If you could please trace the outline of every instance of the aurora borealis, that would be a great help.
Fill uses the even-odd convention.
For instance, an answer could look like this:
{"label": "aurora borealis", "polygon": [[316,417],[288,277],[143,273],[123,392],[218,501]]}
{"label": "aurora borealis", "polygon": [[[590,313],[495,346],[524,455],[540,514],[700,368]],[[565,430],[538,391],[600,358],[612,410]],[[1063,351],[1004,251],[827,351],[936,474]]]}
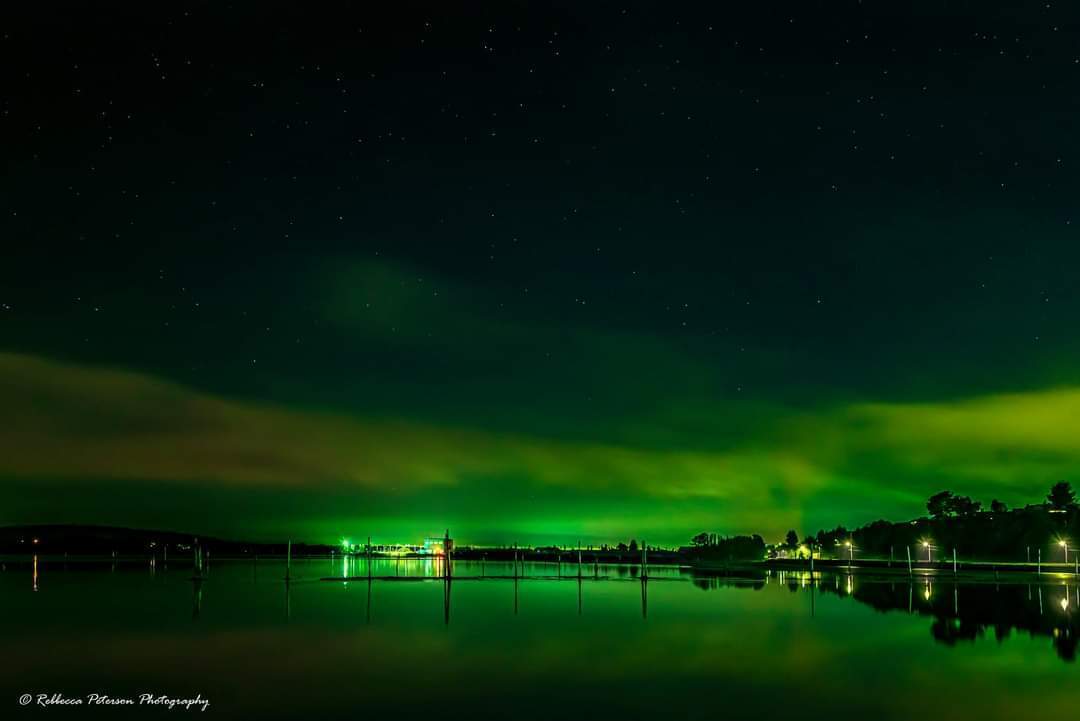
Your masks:
{"label": "aurora borealis", "polygon": [[7,139],[0,205],[0,524],[80,522],[177,529],[255,539],[418,538],[450,528],[463,542],[611,542],[636,537],[676,545],[700,530],[767,535],[920,515],[927,495],[943,489],[1017,505],[1038,502],[1052,483],[1080,472],[1080,294],[1076,202],[1079,180],[1077,17],[1045,2],[1003,11],[978,3],[791,3],[677,8],[647,4],[345,7],[304,14],[291,6],[225,9],[208,3],[120,10],[4,8],[0,129]]}

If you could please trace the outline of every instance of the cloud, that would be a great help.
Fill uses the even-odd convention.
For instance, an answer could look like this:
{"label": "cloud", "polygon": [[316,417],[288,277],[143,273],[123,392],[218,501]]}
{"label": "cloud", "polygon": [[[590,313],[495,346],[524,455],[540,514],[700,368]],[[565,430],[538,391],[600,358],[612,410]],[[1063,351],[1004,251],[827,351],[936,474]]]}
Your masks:
{"label": "cloud", "polygon": [[[11,353],[0,355],[0,424],[0,475],[9,480],[0,493],[15,494],[30,481],[44,488],[58,483],[90,488],[122,482],[140,493],[157,485],[272,497],[347,494],[351,510],[335,510],[336,517],[377,513],[386,519],[470,513],[469,523],[507,529],[648,527],[653,534],[667,526],[678,539],[687,529],[700,528],[777,533],[785,528],[863,522],[882,515],[916,516],[926,495],[945,487],[982,497],[992,493],[1011,503],[1036,502],[1051,482],[1080,471],[1080,442],[1073,431],[1080,416],[1080,389],[1062,388],[919,404],[859,403],[800,411],[758,404],[717,404],[715,426],[725,439],[661,447],[608,440],[571,439],[477,427],[448,426],[402,418],[386,419],[225,398],[140,372],[71,364]],[[743,419],[749,431],[730,435]]]}
{"label": "cloud", "polygon": [[809,470],[797,459],[775,454],[651,450],[603,443],[574,442],[478,429],[449,428],[403,420],[372,420],[331,413],[225,399],[141,373],[59,363],[31,356],[0,353],[0,388],[7,399],[0,416],[7,430],[0,438],[0,471],[8,476],[103,479],[215,481],[232,485],[325,487],[360,486],[389,492],[435,486],[464,486],[482,479],[665,497],[701,497],[748,501],[769,499],[756,481],[766,467],[776,482],[793,488],[808,478]]}
{"label": "cloud", "polygon": [[858,404],[844,411],[840,432],[847,437],[846,445],[855,451],[878,449],[883,457],[913,473],[933,474],[943,482],[953,480],[1026,490],[1034,483],[1048,486],[1053,479],[1076,474],[1080,468],[1080,438],[1075,430],[1080,422],[1080,388],[1064,387],[1017,393],[994,394],[945,402],[901,404]]}

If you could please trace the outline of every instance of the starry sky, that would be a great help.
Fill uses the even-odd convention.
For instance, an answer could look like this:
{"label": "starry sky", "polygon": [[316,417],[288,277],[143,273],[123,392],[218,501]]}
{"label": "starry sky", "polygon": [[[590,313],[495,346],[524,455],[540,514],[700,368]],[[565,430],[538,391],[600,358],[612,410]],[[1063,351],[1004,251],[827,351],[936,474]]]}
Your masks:
{"label": "starry sky", "polygon": [[449,528],[463,542],[683,542],[696,532],[783,534],[922,514],[926,496],[944,488],[1013,505],[1039,501],[1050,484],[1080,471],[1080,242],[1076,200],[1080,189],[1080,15],[1066,3],[805,1],[746,3],[336,3],[319,9],[295,3],[12,4],[0,11],[0,124],[4,160],[0,188],[0,523],[83,522],[167,528],[250,538],[414,540]]}

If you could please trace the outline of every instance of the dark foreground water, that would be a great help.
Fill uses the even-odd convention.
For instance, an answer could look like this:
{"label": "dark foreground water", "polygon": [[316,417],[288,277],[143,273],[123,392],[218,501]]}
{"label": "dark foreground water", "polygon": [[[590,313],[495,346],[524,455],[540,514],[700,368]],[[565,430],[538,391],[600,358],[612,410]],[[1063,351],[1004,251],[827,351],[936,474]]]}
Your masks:
{"label": "dark foreground water", "polygon": [[[3,660],[0,718],[183,717],[318,718],[690,718],[1057,719],[1073,717],[1080,701],[1080,670],[1076,662],[1078,588],[1073,578],[1048,578],[1044,584],[953,584],[951,577],[894,581],[826,574],[815,586],[800,574],[753,579],[697,578],[676,569],[653,569],[659,577],[642,584],[633,568],[599,568],[610,580],[576,579],[576,567],[563,567],[572,580],[465,580],[462,576],[510,574],[509,566],[458,563],[454,582],[320,581],[321,575],[367,575],[362,563],[347,570],[326,560],[294,563],[292,584],[282,583],[283,566],[275,563],[216,562],[203,583],[194,585],[188,567],[151,568],[145,563],[88,565],[41,559],[35,580],[31,563],[9,563],[0,575],[0,648]],[[139,700],[140,694],[209,700],[206,712],[160,706],[88,707],[87,693]],[[375,575],[430,573],[431,566],[381,564]],[[84,700],[82,705],[37,707],[38,693]],[[536,566],[529,573],[557,575],[557,568]],[[26,708],[18,702],[25,693],[34,699]]]}

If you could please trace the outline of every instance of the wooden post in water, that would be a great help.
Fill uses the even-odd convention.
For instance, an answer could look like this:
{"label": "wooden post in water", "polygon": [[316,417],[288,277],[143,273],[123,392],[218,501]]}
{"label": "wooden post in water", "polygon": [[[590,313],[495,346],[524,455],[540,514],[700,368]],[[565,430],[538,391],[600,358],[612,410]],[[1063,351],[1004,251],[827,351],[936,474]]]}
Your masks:
{"label": "wooden post in water", "polygon": [[582,577],[582,562],[581,545],[579,539],[577,550],[577,562],[578,572],[577,574],[579,581]]}
{"label": "wooden post in water", "polygon": [[641,568],[642,578],[648,578],[647,555],[647,547],[643,540],[641,548],[642,557],[641,562]]}
{"label": "wooden post in water", "polygon": [[954,577],[957,573],[958,567],[957,556],[957,552],[954,546],[953,553],[953,563]]}
{"label": "wooden post in water", "polygon": [[451,563],[451,541],[448,529],[446,529],[444,537],[444,548],[445,570],[445,576],[448,580],[452,576]]}
{"label": "wooden post in water", "polygon": [[642,615],[643,619],[647,619],[647,579],[643,576],[641,580],[642,606]]}
{"label": "wooden post in water", "polygon": [[286,563],[285,580],[287,584],[290,581],[291,565],[291,538],[287,542],[287,556]]}
{"label": "wooden post in water", "polygon": [[912,564],[911,551],[910,546],[906,546],[907,558],[907,563],[910,577],[913,573]]}

